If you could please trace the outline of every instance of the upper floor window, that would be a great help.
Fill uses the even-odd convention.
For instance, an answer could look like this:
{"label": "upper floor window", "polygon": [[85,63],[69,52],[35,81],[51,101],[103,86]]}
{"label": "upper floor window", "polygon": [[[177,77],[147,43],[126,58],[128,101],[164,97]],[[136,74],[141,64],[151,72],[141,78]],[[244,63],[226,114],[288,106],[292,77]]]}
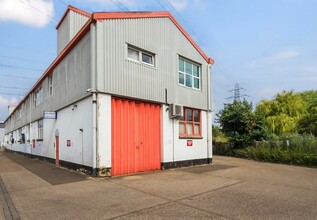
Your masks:
{"label": "upper floor window", "polygon": [[184,59],[183,58],[179,58],[179,69],[178,73],[179,79],[179,84],[184,86],[196,89],[200,89],[201,78],[200,75],[200,65]]}
{"label": "upper floor window", "polygon": [[148,52],[143,51],[139,49],[138,49],[128,46],[128,58],[132,59],[141,63],[149,64],[154,66],[154,55]]}
{"label": "upper floor window", "polygon": [[52,96],[53,94],[53,75],[52,74],[48,76],[48,90],[49,96]]}
{"label": "upper floor window", "polygon": [[201,131],[201,112],[200,110],[184,107],[184,115],[179,121],[179,135],[182,137],[200,137],[202,136]]}
{"label": "upper floor window", "polygon": [[37,106],[41,104],[42,102],[43,104],[43,91],[42,86],[36,90],[34,94],[34,102],[35,106]]}
{"label": "upper floor window", "polygon": [[38,139],[43,139],[43,119],[37,121],[38,125]]}

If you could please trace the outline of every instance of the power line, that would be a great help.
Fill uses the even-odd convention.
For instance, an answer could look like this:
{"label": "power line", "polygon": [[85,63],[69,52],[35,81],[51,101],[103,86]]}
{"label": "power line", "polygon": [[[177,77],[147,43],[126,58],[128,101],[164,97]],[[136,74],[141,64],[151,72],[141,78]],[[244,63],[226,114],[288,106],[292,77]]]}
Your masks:
{"label": "power line", "polygon": [[117,0],[110,0],[110,1],[122,10],[127,11],[129,11],[129,9],[125,7],[122,3]]}
{"label": "power line", "polygon": [[125,5],[124,7],[124,3],[123,5],[119,0],[115,0],[118,4],[122,6],[126,11],[130,11]]}
{"label": "power line", "polygon": [[23,94],[18,94],[8,93],[4,93],[0,92],[0,95],[6,95],[19,96],[23,97],[25,95]]}
{"label": "power line", "polygon": [[58,21],[56,18],[48,14],[43,11],[38,9],[38,8],[33,7],[30,3],[23,0],[20,0],[20,1],[29,7],[47,16],[56,21]]}
{"label": "power line", "polygon": [[[3,44],[1,41],[0,43],[0,47],[6,47],[12,49],[19,49],[26,50],[26,47],[22,47],[19,45],[9,45]],[[47,50],[44,50],[46,51],[40,49],[34,48],[32,48],[32,51],[36,51],[36,52],[44,54],[43,52],[47,52]],[[56,54],[52,52],[48,52],[50,53],[45,53],[45,55],[52,55],[56,56]]]}
{"label": "power line", "polygon": [[29,70],[42,72],[45,70],[36,69],[32,68],[24,67],[19,66],[11,65],[0,64],[0,67],[5,67],[19,69]]}
{"label": "power line", "polygon": [[67,6],[68,6],[68,4],[61,0],[56,0],[59,2]]}
{"label": "power line", "polygon": [[6,77],[20,79],[26,79],[33,80],[38,78],[32,77],[23,76],[15,75],[6,75],[0,74],[0,77]]}
{"label": "power line", "polygon": [[35,63],[48,64],[43,62],[39,61],[41,62],[35,60],[22,58],[13,57],[2,55],[0,55],[0,57],[10,59],[23,61]]}
{"label": "power line", "polygon": [[160,0],[156,0],[163,10],[168,11],[165,7],[161,2]]}
{"label": "power line", "polygon": [[165,0],[174,10],[179,16],[188,27],[191,31],[193,33],[196,35],[197,35],[194,30],[193,30],[189,24],[178,11],[170,2],[169,0]]}
{"label": "power line", "polygon": [[[195,34],[195,35],[198,40],[198,41],[202,42],[202,41],[198,36],[195,31],[191,28],[190,24],[186,21],[179,11],[175,8],[169,0],[165,0],[179,16],[181,19],[188,27],[193,34]],[[214,65],[221,71],[228,80],[234,82],[228,75],[221,67],[220,69],[220,65],[219,62],[221,61],[216,61]],[[157,1],[161,7],[165,10],[167,10],[165,6],[161,3],[161,0],[157,0]],[[210,51],[209,52],[208,50],[209,54],[211,54]]]}
{"label": "power line", "polygon": [[15,87],[5,86],[1,86],[0,84],[0,88],[14,89],[21,90],[28,90],[29,88]]}

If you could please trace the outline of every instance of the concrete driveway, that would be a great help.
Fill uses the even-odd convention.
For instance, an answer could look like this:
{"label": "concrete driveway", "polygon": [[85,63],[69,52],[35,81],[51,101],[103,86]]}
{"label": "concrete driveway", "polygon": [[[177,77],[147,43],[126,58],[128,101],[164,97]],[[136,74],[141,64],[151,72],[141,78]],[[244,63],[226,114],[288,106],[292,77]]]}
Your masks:
{"label": "concrete driveway", "polygon": [[0,219],[119,219],[317,219],[317,169],[274,164],[265,163],[225,157],[214,157],[212,165],[161,171],[136,175],[99,179],[89,177],[36,160],[30,159],[8,152],[0,152],[0,205]]}

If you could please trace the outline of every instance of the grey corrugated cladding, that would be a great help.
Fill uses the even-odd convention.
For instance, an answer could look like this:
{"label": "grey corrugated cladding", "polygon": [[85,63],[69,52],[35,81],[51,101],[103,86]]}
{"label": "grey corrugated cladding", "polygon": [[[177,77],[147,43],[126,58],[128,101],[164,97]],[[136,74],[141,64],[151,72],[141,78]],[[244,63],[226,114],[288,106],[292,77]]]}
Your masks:
{"label": "grey corrugated cladding", "polygon": [[[96,47],[97,53],[97,86],[99,91],[124,96],[160,102],[165,102],[165,87],[168,91],[168,102],[203,109],[207,109],[207,63],[205,60],[188,40],[180,31],[169,18],[140,18],[138,19],[111,19],[96,23],[97,27],[97,43]],[[201,65],[201,89],[197,90],[191,89],[178,85],[178,56],[184,57],[196,62]],[[127,44],[141,48],[155,54],[155,67],[150,66],[132,61],[127,58]]]}
{"label": "grey corrugated cladding", "polygon": [[75,12],[69,10],[63,21],[58,28],[57,33],[58,31],[57,44],[57,53],[58,55],[73,38],[88,20],[89,19],[88,17]]}

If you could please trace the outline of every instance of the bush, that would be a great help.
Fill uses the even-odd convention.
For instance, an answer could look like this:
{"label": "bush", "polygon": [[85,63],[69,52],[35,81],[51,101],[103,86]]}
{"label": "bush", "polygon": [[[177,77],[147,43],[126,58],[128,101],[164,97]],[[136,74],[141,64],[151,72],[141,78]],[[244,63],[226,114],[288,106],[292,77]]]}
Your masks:
{"label": "bush", "polygon": [[300,148],[290,148],[290,150],[285,149],[282,147],[275,147],[259,146],[257,147],[249,147],[242,149],[236,150],[234,151],[234,155],[238,157],[252,159],[256,160],[269,162],[289,164],[293,164],[309,166],[317,166],[317,153],[315,152],[305,152]]}

